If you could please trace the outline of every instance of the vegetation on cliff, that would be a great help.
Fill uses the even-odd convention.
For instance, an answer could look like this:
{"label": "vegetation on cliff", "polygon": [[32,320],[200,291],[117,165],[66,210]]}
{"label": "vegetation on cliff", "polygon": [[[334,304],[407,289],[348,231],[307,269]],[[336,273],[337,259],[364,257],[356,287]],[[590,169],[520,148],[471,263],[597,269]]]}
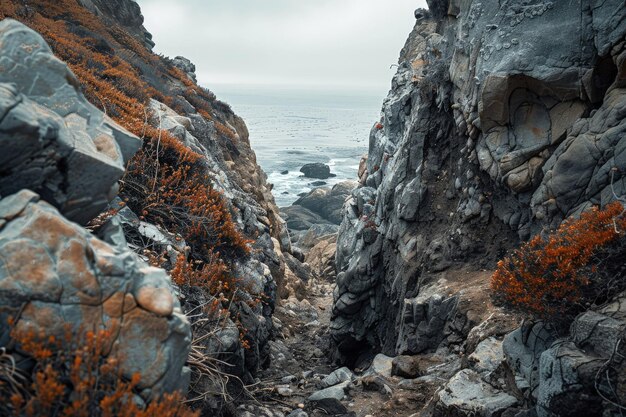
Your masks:
{"label": "vegetation on cliff", "polygon": [[624,255],[626,220],[622,203],[615,201],[601,210],[596,207],[576,218],[571,218],[562,223],[557,230],[545,235],[539,234],[513,251],[510,255],[499,261],[491,283],[495,302],[533,316],[546,319],[570,322],[575,315],[587,309],[592,305],[598,305],[616,295],[625,288],[620,276],[611,270],[617,266]]}
{"label": "vegetation on cliff", "polygon": [[[142,220],[159,226],[188,245],[176,264],[167,260],[165,253],[158,253],[149,248],[139,248],[142,255],[154,265],[170,269],[174,283],[185,293],[199,290],[207,298],[213,300],[205,314],[221,323],[229,318],[228,308],[237,297],[251,304],[259,301],[249,296],[242,281],[234,272],[235,264],[250,256],[252,241],[234,221],[235,209],[215,185],[204,156],[188,147],[170,133],[149,121],[160,118],[151,109],[152,100],[158,100],[182,115],[192,114],[203,117],[215,130],[215,140],[226,149],[237,151],[237,134],[224,118],[233,115],[228,106],[218,101],[213,93],[197,85],[168,58],[154,54],[135,36],[107,16],[96,16],[76,0],[45,1],[39,0],[24,2],[17,0],[0,3],[0,19],[11,18],[22,22],[41,34],[59,58],[68,64],[80,86],[86,98],[113,120],[143,140],[143,147],[128,164],[125,175],[121,182],[120,197]],[[18,339],[21,345],[35,347],[36,370],[33,381],[17,381],[18,390],[1,390],[4,403],[17,415],[147,415],[193,415],[186,408],[178,405],[180,398],[175,396],[156,398],[145,407],[135,404],[133,397],[139,390],[136,380],[124,381],[107,362],[107,352],[101,348],[99,338],[86,331],[84,336],[92,342],[70,351],[50,347]],[[201,353],[190,359],[190,364],[199,375],[204,372]],[[95,229],[116,213],[116,208],[102,216],[92,225]],[[241,336],[246,331],[234,314],[232,320],[239,325]]]}

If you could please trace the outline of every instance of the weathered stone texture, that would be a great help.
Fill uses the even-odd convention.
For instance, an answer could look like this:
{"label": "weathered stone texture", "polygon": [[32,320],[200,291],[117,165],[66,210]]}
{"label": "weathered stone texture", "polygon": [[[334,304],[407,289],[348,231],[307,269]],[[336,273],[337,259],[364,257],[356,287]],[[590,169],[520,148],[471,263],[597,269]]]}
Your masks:
{"label": "weathered stone texture", "polygon": [[25,190],[0,200],[0,334],[6,335],[9,330],[6,319],[14,317],[16,332],[31,331],[64,340],[68,325],[74,335],[89,331],[108,330],[111,335],[112,354],[119,359],[123,376],[130,378],[135,372],[141,375],[140,387],[149,389],[156,393],[187,389],[189,371],[184,367],[191,343],[190,326],[171,287],[170,279],[164,270],[150,267],[124,245],[116,246],[103,242],[79,226],[64,219],[54,207],[40,200],[39,196],[31,191]]}
{"label": "weathered stone texture", "polygon": [[34,190],[55,206],[69,219],[84,224],[100,213],[117,193],[117,181],[123,174],[125,164],[140,147],[140,140],[122,128],[88,102],[81,93],[76,79],[67,66],[55,57],[40,35],[18,22],[8,19],[0,21],[0,143],[5,151],[0,159],[0,195],[8,195],[25,188]]}

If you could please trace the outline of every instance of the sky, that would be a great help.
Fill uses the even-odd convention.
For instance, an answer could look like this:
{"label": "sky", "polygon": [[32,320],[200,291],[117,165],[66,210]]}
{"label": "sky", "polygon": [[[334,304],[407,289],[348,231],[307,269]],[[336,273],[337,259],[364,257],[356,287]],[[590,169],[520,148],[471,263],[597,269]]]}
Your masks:
{"label": "sky", "polygon": [[155,0],[138,0],[145,18],[145,26],[156,42],[155,52],[171,57],[182,55],[195,62],[199,83],[208,87],[220,85],[262,85],[307,88],[323,88],[366,89],[372,91],[387,91],[394,71],[390,66],[396,63],[401,49],[415,22],[414,9],[425,6],[425,0]]}

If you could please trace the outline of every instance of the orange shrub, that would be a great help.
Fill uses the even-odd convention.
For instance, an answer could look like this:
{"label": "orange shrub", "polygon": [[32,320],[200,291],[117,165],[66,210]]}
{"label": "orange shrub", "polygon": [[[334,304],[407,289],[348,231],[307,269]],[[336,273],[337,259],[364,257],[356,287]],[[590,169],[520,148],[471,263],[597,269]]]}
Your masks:
{"label": "orange shrub", "polygon": [[593,301],[601,282],[593,282],[595,276],[598,280],[596,253],[623,236],[626,225],[623,205],[617,201],[606,206],[603,211],[596,208],[582,214],[579,219],[568,219],[554,232],[546,236],[538,235],[499,262],[491,283],[494,301],[499,304],[508,306],[525,313],[544,318],[554,318],[558,315],[566,316],[579,310],[584,303]]}
{"label": "orange shrub", "polygon": [[188,262],[185,256],[181,254],[178,258],[175,266],[171,272],[172,281],[179,286],[195,286],[205,288],[212,295],[217,296],[221,293],[230,294],[237,284],[236,280],[228,274],[229,268],[222,260],[215,256],[208,262],[200,264],[200,267],[194,266],[192,262]]}
{"label": "orange shrub", "polygon": [[76,340],[69,328],[63,344],[52,337],[30,331],[20,332],[13,331],[12,335],[21,351],[34,358],[35,362],[30,385],[24,386],[11,390],[0,390],[0,414],[29,417],[41,416],[52,417],[195,417],[199,415],[182,405],[182,397],[179,393],[163,395],[159,398],[153,398],[147,406],[143,406],[134,399],[138,393],[139,375],[133,375],[132,380],[124,380],[120,373],[116,359],[108,355],[112,341],[110,333],[103,330],[97,333],[88,331]]}
{"label": "orange shrub", "polygon": [[228,259],[247,256],[249,252],[249,242],[237,229],[222,194],[211,186],[210,178],[205,174],[201,156],[187,148],[164,131],[160,139],[147,142],[143,148],[132,160],[123,181],[125,196],[131,209],[149,221],[162,226],[169,231],[182,235],[191,247],[193,256],[205,262],[212,260],[216,254]]}

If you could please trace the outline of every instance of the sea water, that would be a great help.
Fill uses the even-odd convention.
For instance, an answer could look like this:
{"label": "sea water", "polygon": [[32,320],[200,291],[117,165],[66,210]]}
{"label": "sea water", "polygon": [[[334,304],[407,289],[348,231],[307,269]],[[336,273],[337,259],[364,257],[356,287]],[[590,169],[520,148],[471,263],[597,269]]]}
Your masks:
{"label": "sea water", "polygon": [[[268,181],[274,185],[273,191],[278,207],[290,206],[301,195],[319,186],[330,186],[347,179],[356,180],[360,159],[367,153],[369,132],[379,118],[383,92],[350,92],[326,91],[322,89],[305,91],[292,89],[264,87],[229,87],[223,86],[215,91],[220,99],[230,104],[235,112],[244,119],[250,132],[250,142],[257,156],[257,161],[268,176]],[[324,180],[306,178],[299,170],[304,164],[319,162],[329,165],[335,177]],[[324,181],[324,185],[314,185],[315,181]]]}

